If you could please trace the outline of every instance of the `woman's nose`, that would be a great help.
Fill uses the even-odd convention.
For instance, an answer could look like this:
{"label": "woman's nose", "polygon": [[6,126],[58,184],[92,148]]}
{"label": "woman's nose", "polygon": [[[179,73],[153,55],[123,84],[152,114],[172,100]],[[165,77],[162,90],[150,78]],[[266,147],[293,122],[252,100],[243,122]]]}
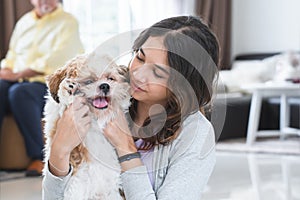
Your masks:
{"label": "woman's nose", "polygon": [[148,71],[147,68],[147,66],[146,68],[143,64],[143,66],[141,66],[135,69],[132,73],[133,79],[137,82],[142,83],[146,83],[147,79],[147,74],[150,73],[146,71]]}

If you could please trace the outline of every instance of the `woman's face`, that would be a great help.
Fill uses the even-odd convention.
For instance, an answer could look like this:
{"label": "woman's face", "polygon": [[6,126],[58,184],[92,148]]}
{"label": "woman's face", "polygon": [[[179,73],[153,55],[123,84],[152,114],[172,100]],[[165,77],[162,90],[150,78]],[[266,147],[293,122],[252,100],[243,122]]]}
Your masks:
{"label": "woman's face", "polygon": [[129,66],[131,87],[131,93],[133,98],[141,102],[152,104],[160,104],[165,105],[167,98],[167,85],[170,73],[170,67],[168,66],[167,55],[167,51],[163,44],[163,37],[149,37],[139,50],[135,54]]}

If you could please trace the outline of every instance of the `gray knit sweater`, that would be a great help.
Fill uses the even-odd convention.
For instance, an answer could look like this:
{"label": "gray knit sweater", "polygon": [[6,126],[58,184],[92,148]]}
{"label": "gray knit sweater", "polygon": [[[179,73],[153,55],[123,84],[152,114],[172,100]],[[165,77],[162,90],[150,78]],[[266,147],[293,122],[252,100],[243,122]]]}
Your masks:
{"label": "gray knit sweater", "polygon": [[[162,200],[199,200],[211,174],[215,164],[215,150],[214,131],[212,126],[200,112],[191,115],[184,121],[180,135],[170,144],[166,146],[159,146],[155,147],[153,154],[154,185],[154,189],[149,180],[147,170],[145,166],[136,167],[121,174],[121,178],[126,200],[153,200],[157,199]],[[43,180],[43,200],[63,199],[63,192],[71,173],[65,177],[56,177],[47,170]]]}

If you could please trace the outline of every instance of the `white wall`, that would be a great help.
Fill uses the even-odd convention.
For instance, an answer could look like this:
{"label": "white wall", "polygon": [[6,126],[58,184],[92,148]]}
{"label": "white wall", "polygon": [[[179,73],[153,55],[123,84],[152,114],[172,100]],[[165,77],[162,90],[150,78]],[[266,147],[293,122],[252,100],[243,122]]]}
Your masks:
{"label": "white wall", "polygon": [[232,57],[239,53],[270,52],[274,52],[290,50],[300,50],[300,0],[233,0],[232,17],[233,20],[232,25]]}

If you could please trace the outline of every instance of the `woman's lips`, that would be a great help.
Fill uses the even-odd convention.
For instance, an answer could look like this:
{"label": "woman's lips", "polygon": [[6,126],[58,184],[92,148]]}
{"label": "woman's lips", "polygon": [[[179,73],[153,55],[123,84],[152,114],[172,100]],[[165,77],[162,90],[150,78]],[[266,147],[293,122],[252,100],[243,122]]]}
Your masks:
{"label": "woman's lips", "polygon": [[131,88],[133,92],[145,92],[145,90],[138,86],[132,81],[131,84]]}

